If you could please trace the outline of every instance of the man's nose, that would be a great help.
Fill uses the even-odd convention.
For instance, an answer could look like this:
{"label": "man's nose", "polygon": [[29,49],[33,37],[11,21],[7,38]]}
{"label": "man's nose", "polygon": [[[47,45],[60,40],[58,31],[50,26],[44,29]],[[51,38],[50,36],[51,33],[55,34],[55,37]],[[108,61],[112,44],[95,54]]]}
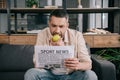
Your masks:
{"label": "man's nose", "polygon": [[59,33],[60,33],[60,28],[58,27],[56,27],[56,32]]}

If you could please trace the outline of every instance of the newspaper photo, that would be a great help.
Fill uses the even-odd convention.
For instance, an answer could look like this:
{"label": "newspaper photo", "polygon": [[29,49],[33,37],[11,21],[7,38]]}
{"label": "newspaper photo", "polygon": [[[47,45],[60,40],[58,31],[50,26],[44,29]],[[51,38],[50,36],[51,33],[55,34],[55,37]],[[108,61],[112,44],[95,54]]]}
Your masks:
{"label": "newspaper photo", "polygon": [[41,68],[49,68],[47,69],[52,68],[64,68],[64,62],[63,64],[64,60],[64,59],[69,58],[73,58],[74,56],[74,46],[35,46],[35,51],[36,63],[36,67]]}

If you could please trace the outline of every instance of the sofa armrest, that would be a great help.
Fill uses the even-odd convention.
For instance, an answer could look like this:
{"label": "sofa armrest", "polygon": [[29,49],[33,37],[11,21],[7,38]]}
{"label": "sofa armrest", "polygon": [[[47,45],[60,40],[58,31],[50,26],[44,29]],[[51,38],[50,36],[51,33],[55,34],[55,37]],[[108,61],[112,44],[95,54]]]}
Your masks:
{"label": "sofa armrest", "polygon": [[98,78],[98,80],[116,80],[116,69],[114,64],[109,61],[105,60],[99,60],[93,57],[91,57],[92,61],[92,70],[97,74]]}

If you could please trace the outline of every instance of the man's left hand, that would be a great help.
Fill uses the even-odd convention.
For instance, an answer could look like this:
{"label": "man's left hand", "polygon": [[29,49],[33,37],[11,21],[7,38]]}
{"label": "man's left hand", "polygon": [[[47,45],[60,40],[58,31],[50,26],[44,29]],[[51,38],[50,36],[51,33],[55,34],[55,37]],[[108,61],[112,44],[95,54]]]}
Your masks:
{"label": "man's left hand", "polygon": [[66,68],[75,70],[79,70],[80,66],[80,63],[78,59],[76,58],[67,58],[69,59],[65,59],[64,64],[66,67]]}

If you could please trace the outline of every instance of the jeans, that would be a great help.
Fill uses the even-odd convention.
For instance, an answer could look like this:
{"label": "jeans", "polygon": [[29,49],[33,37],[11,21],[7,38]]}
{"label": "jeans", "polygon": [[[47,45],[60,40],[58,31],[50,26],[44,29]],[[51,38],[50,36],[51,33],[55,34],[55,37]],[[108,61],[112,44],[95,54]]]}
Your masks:
{"label": "jeans", "polygon": [[56,75],[52,74],[50,70],[43,69],[39,69],[34,68],[30,69],[26,72],[24,76],[24,80],[97,80],[97,76],[96,75],[92,70],[82,71],[75,71],[69,74],[61,75]]}

